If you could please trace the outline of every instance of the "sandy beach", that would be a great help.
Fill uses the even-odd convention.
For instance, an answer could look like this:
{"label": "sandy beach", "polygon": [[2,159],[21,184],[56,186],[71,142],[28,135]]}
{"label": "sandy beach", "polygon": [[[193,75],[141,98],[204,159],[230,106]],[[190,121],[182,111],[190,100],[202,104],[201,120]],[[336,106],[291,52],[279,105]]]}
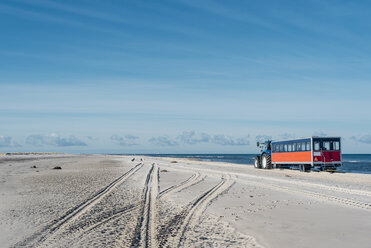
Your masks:
{"label": "sandy beach", "polygon": [[[1,155],[0,160],[0,247],[371,247],[371,175],[351,173],[306,173],[288,170],[258,170],[246,165],[200,161],[175,158],[161,158],[138,156],[88,155]],[[52,169],[58,165],[63,169]]]}

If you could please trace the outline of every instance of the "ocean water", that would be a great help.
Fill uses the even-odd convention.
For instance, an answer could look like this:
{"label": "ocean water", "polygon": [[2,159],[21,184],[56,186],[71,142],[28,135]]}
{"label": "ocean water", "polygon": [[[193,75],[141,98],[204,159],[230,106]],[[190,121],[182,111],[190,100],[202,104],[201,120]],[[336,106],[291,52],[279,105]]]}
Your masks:
{"label": "ocean water", "polygon": [[[209,161],[226,162],[240,164],[246,164],[252,166],[254,163],[254,159],[257,154],[159,154],[153,155],[155,154],[150,154],[150,156],[167,157],[189,158],[194,159],[198,159],[202,161]],[[358,173],[371,174],[371,154],[342,154],[343,165],[337,170],[343,171],[349,173]]]}

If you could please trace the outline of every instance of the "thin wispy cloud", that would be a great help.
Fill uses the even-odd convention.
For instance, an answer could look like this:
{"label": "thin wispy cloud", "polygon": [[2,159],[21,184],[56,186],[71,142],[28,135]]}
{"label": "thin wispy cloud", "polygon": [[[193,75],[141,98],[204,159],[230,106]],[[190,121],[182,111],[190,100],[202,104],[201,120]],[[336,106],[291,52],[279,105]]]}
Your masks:
{"label": "thin wispy cloud", "polygon": [[1,3],[0,6],[0,12],[4,13],[8,15],[13,15],[28,19],[44,21],[57,23],[66,25],[79,26],[85,26],[81,24],[83,23],[73,20],[64,18],[51,15],[43,13],[39,11],[29,10],[19,7],[14,7],[10,5]]}
{"label": "thin wispy cloud", "polygon": [[359,136],[352,136],[351,139],[361,143],[367,144],[371,144],[371,135],[361,135]]}
{"label": "thin wispy cloud", "polygon": [[269,22],[265,19],[261,18],[250,13],[243,12],[236,8],[232,8],[226,4],[221,4],[215,1],[210,0],[204,1],[194,1],[180,0],[179,2],[185,5],[204,11],[226,18],[237,21],[242,22],[258,25],[262,27],[276,30],[278,28],[273,22]]}
{"label": "thin wispy cloud", "polygon": [[23,7],[15,7],[10,5],[4,4],[0,4],[0,12],[4,13],[8,15],[13,15],[21,18],[35,21],[36,20],[40,22],[53,23],[60,25],[66,25],[70,27],[78,28],[79,29],[111,34],[118,36],[122,36],[126,38],[129,36],[124,32],[120,29],[103,27],[102,28],[95,24],[84,21],[78,20],[72,17],[67,18],[62,15],[55,15],[49,14],[39,10],[29,10]]}
{"label": "thin wispy cloud", "polygon": [[74,136],[64,137],[62,137],[57,134],[53,133],[54,134],[46,135],[39,134],[35,135],[29,135],[26,139],[26,144],[39,147],[40,146],[55,146],[59,147],[78,146],[87,146],[87,144],[81,140]]}
{"label": "thin wispy cloud", "polygon": [[60,11],[78,15],[79,16],[88,17],[93,19],[97,19],[105,21],[108,21],[116,23],[128,23],[127,19],[121,17],[113,14],[109,14],[102,11],[96,11],[89,9],[90,5],[89,4],[85,4],[85,6],[79,7],[80,6],[75,6],[68,4],[64,4],[60,2],[51,1],[45,0],[22,1],[17,1],[21,2],[35,6],[50,8]]}
{"label": "thin wispy cloud", "polygon": [[323,137],[328,136],[327,133],[326,133],[322,131],[315,131],[314,133],[313,131],[313,136],[319,136]]}
{"label": "thin wispy cloud", "polygon": [[[16,0],[30,6],[43,8],[47,8],[77,17],[80,18],[91,19],[84,22],[75,22],[74,25],[89,25],[89,28],[101,32],[109,32],[113,34],[120,34],[130,36],[126,32],[122,32],[122,29],[131,29],[132,27],[136,27],[138,29],[148,30],[149,29],[160,30],[172,33],[180,33],[190,35],[194,35],[196,30],[193,28],[187,27],[181,28],[165,23],[158,23],[158,25],[153,25],[153,19],[151,23],[145,19],[136,16],[128,12],[119,5],[113,3],[109,3],[110,11],[105,11],[107,5],[99,3],[95,6],[90,4],[76,5],[64,4],[64,3],[45,0],[28,1],[22,0]],[[105,30],[98,27],[91,22],[98,22],[102,25],[108,23],[107,22],[115,25],[119,25],[121,29],[113,29],[113,28]],[[99,7],[99,11],[93,10]],[[113,7],[115,11],[111,11]],[[60,21],[57,18],[56,21]]]}

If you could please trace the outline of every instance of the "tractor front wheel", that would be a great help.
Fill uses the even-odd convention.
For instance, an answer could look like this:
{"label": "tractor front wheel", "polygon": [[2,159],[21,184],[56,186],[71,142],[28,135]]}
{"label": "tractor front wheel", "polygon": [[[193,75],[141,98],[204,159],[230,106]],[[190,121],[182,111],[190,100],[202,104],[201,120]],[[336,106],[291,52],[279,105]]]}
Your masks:
{"label": "tractor front wheel", "polygon": [[255,158],[254,165],[255,168],[260,169],[261,167],[261,165],[260,156],[256,156]]}

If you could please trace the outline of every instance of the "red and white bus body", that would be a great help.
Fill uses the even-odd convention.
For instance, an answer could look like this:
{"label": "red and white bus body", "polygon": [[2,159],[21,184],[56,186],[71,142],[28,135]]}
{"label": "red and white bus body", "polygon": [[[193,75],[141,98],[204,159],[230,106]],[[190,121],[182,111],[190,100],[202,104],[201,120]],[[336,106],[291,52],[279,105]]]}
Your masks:
{"label": "red and white bus body", "polygon": [[292,140],[278,141],[272,141],[272,151],[271,156],[273,167],[290,167],[288,168],[304,166],[306,168],[318,168],[322,170],[325,169],[334,169],[342,165],[341,156],[341,137],[312,137],[306,138]]}

